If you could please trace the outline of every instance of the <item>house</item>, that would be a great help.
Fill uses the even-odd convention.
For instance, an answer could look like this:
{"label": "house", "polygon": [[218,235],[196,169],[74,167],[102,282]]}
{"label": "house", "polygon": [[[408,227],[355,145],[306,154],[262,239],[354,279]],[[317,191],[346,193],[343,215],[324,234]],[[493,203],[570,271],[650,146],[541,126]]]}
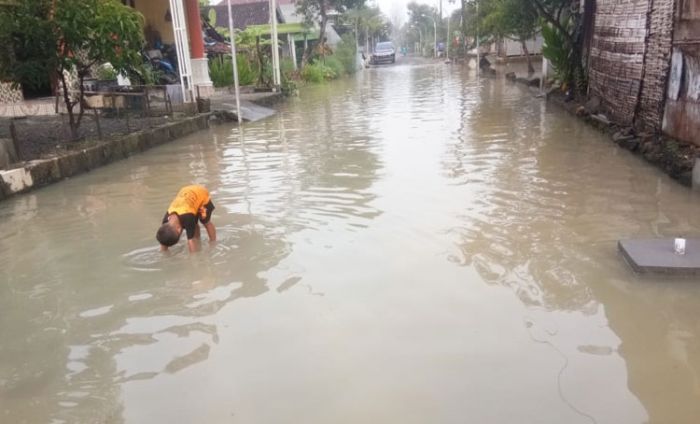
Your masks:
{"label": "house", "polygon": [[122,0],[123,3],[139,11],[145,17],[145,29],[147,37],[151,34],[158,37],[163,44],[173,45],[176,49],[180,77],[182,98],[189,101],[193,100],[198,92],[201,97],[206,97],[213,92],[213,85],[209,76],[208,61],[205,50],[200,8],[198,0]]}
{"label": "house", "polygon": [[[213,85],[209,77],[208,62],[205,53],[202,31],[202,25],[198,0],[121,0],[123,4],[133,8],[140,12],[145,17],[145,28],[146,36],[158,37],[160,42],[174,46],[177,53],[180,78],[180,98],[186,101],[192,101],[197,91],[203,98],[213,91]],[[9,84],[3,82],[0,86],[0,104],[21,104],[24,99],[20,90],[13,89]],[[43,112],[51,110],[50,104],[41,103]]]}
{"label": "house", "polygon": [[584,0],[582,7],[584,14],[584,25],[587,29],[589,90],[589,96],[599,99],[604,113],[617,123],[653,131],[660,131],[677,139],[700,145],[700,0],[625,0]]}

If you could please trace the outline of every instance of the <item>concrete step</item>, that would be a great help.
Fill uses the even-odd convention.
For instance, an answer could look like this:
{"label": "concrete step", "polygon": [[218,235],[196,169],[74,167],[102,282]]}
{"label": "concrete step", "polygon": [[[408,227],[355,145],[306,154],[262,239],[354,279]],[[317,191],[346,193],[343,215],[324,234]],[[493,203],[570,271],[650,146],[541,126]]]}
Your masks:
{"label": "concrete step", "polygon": [[677,254],[674,249],[674,238],[664,238],[662,239],[646,239],[622,240],[618,241],[618,247],[624,258],[636,272],[645,273],[688,274],[700,274],[700,239],[686,239],[685,254]]}
{"label": "concrete step", "polygon": [[[263,119],[267,118],[276,114],[276,110],[261,106],[246,100],[241,100],[240,103],[242,117],[244,121],[254,122]],[[235,102],[223,102],[216,106],[228,113],[232,113],[235,117],[236,113],[236,106]]]}

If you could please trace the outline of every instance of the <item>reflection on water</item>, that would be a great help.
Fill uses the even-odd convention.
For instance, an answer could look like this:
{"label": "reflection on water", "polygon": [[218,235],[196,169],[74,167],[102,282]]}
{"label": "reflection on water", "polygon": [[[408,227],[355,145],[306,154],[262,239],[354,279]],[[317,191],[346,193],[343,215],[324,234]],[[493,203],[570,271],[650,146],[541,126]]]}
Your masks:
{"label": "reflection on water", "polygon": [[[354,79],[306,90],[272,119],[238,128],[224,125],[0,205],[0,422],[107,423],[176,422],[391,422],[692,423],[700,414],[700,357],[698,307],[700,288],[690,280],[634,276],[615,254],[615,241],[621,237],[699,235],[700,217],[690,212],[699,199],[563,113],[549,109],[520,88],[443,66],[397,66],[368,70]],[[163,255],[154,243],[154,232],[172,195],[187,182],[207,185],[214,199],[218,242],[191,256],[183,243]]]}

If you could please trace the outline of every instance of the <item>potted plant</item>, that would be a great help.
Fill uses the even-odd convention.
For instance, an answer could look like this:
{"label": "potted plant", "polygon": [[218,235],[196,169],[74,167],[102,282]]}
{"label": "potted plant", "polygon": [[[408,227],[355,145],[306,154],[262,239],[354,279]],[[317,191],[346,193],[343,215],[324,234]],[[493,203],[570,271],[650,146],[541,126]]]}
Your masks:
{"label": "potted plant", "polygon": [[102,92],[106,92],[111,91],[118,87],[117,78],[118,74],[114,68],[109,64],[104,64],[98,68],[96,74],[97,78],[96,85],[96,90]]}

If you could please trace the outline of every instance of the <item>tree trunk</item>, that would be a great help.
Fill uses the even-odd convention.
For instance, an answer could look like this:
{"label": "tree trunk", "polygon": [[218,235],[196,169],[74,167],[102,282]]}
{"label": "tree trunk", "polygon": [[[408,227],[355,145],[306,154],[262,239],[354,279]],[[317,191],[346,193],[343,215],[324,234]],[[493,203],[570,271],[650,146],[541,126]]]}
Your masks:
{"label": "tree trunk", "polygon": [[528,50],[526,40],[522,39],[520,40],[523,51],[526,58],[528,70],[528,74],[533,74],[535,71],[534,67],[532,66],[532,62],[531,57]]}
{"label": "tree trunk", "polygon": [[[80,71],[78,72],[79,94],[78,102],[79,106],[79,113],[76,122],[76,134],[78,129],[81,124],[84,113],[84,98],[85,100],[84,91],[84,79],[87,73],[87,70],[82,72]],[[112,105],[115,107],[117,105]]]}
{"label": "tree trunk", "polygon": [[71,141],[77,140],[78,136],[78,127],[77,127],[73,110],[74,104],[70,98],[70,91],[66,81],[65,74],[63,69],[59,70],[60,79],[62,84],[63,90],[64,103],[69,117],[69,121],[70,135]]}
{"label": "tree trunk", "polygon": [[321,19],[319,31],[319,36],[318,40],[314,43],[305,51],[303,59],[303,63],[306,64],[309,62],[313,54],[313,51],[317,49],[319,46],[323,46],[325,43],[325,35],[328,18],[327,17],[326,9],[326,5],[325,1],[320,1],[320,13]]}

